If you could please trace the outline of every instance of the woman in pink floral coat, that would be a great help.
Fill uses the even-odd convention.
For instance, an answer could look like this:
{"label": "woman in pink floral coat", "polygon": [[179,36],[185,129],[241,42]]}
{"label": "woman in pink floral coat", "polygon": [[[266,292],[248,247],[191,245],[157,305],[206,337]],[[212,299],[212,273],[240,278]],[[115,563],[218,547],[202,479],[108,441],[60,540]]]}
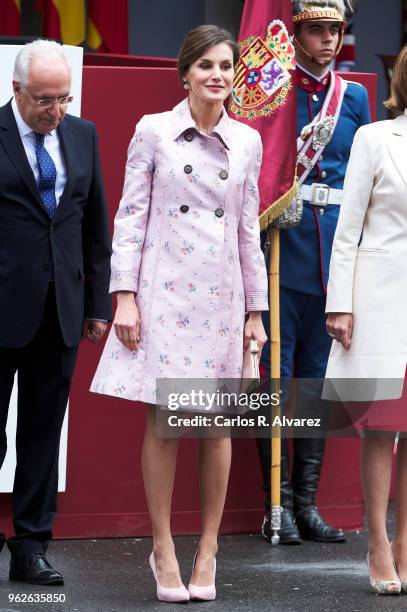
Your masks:
{"label": "woman in pink floral coat", "polygon": [[190,598],[213,599],[218,530],[224,507],[231,455],[231,443],[228,437],[199,439],[199,459],[202,499],[202,531],[188,592],[182,584],[170,529],[170,509],[178,440],[157,438],[156,428],[157,379],[210,378],[241,378],[243,347],[253,338],[262,345],[266,340],[260,312],[268,308],[266,271],[259,241],[257,182],[262,154],[261,138],[255,130],[228,117],[222,105],[231,91],[239,49],[229,33],[214,26],[202,26],[187,34],[178,60],[179,72],[190,95],[171,111],[142,117],[129,147],[123,196],[116,216],[113,244],[111,292],[117,292],[118,305],[113,326],[92,384],[92,391],[147,403],[147,422],[142,461],[144,481],[153,530],[153,552],[149,560],[156,578],[159,599],[182,601]]}

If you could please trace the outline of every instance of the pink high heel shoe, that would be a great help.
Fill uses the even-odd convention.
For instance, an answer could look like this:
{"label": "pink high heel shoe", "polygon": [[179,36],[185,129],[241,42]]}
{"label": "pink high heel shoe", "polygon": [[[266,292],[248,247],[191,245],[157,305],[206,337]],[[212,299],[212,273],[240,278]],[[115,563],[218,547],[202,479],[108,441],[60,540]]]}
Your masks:
{"label": "pink high heel shoe", "polygon": [[173,603],[176,602],[186,602],[190,600],[189,592],[183,584],[179,587],[165,587],[160,584],[158,578],[157,574],[157,570],[155,561],[154,552],[152,552],[149,559],[150,566],[152,570],[157,586],[157,597],[160,601]]}
{"label": "pink high heel shoe", "polygon": [[[216,559],[214,556],[214,562],[213,581],[211,584],[204,586],[200,586],[193,584],[190,582],[188,586],[188,590],[189,594],[191,600],[198,600],[205,601],[214,600],[216,597],[216,589],[215,585],[216,569]],[[194,569],[197,557],[197,553],[195,553],[192,569],[192,574]]]}

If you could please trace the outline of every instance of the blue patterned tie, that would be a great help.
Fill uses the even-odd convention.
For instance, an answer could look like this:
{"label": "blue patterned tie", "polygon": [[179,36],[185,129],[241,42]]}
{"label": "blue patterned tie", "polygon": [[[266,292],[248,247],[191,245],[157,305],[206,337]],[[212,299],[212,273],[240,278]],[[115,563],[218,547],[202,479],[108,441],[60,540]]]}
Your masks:
{"label": "blue patterned tie", "polygon": [[44,145],[45,134],[35,133],[35,149],[39,167],[40,176],[38,185],[42,201],[51,219],[54,217],[57,208],[55,192],[56,176],[56,168],[52,159]]}

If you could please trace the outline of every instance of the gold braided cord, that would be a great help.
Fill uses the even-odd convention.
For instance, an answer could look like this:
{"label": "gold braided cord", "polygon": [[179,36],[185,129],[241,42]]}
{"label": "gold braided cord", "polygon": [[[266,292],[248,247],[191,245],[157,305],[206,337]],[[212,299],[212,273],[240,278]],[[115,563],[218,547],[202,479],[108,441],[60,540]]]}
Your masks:
{"label": "gold braided cord", "polygon": [[327,8],[323,10],[319,8],[314,7],[304,8],[304,11],[297,15],[293,16],[293,23],[299,23],[311,20],[320,20],[340,22],[344,22],[344,18],[338,10],[333,8]]}
{"label": "gold braided cord", "polygon": [[259,218],[260,228],[261,231],[267,228],[289,205],[297,193],[297,188],[296,177],[295,177],[292,185],[289,190],[273,203],[261,214]]}

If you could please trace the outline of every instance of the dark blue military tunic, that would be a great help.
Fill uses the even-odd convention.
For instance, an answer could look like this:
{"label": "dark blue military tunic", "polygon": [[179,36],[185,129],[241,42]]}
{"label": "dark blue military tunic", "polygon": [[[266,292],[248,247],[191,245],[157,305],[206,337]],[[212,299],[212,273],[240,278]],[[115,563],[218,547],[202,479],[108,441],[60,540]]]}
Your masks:
{"label": "dark blue military tunic", "polygon": [[[324,295],[326,291],[333,238],[341,206],[329,205],[324,208],[313,207],[309,202],[305,202],[302,221],[298,227],[280,233],[281,254],[280,265],[280,284],[291,289],[317,295]],[[370,122],[367,92],[363,86],[356,83],[348,82],[344,97],[338,122],[333,136],[316,165],[303,184],[322,183],[336,189],[343,189],[343,183],[351,147],[355,133],[360,126]],[[319,82],[313,77],[297,67],[295,79],[297,96],[297,136],[303,127],[311,122],[321,109],[329,84],[330,74]]]}

